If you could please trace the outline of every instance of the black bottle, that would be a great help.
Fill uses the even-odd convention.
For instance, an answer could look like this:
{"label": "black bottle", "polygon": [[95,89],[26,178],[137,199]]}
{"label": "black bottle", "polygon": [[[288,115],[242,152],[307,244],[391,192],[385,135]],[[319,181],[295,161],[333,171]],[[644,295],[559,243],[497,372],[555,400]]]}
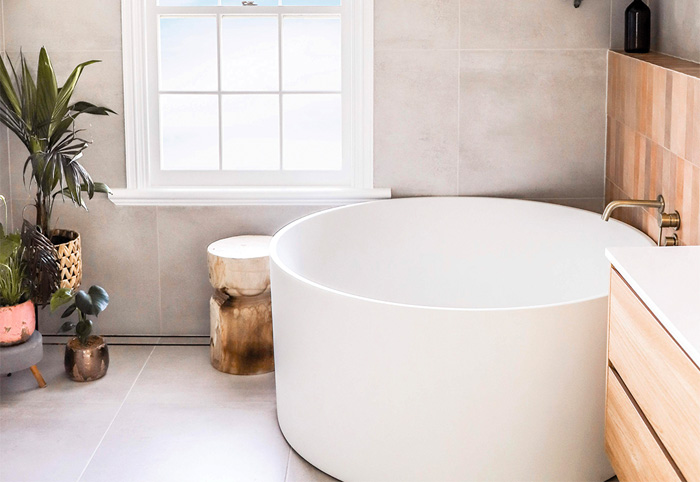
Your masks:
{"label": "black bottle", "polygon": [[651,12],[649,7],[645,4],[643,0],[634,0],[627,8],[625,14],[625,51],[631,53],[647,53],[650,49],[651,23]]}

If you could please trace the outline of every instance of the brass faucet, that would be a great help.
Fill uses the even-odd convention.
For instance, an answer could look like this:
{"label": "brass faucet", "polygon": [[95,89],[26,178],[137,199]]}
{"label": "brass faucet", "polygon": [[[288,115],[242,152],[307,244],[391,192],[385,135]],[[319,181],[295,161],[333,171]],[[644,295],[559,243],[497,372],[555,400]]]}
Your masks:
{"label": "brass faucet", "polygon": [[609,221],[610,218],[614,210],[621,207],[645,207],[658,209],[662,214],[665,208],[665,202],[663,196],[659,194],[657,200],[618,200],[610,202],[606,207],[603,213],[602,217],[604,221]]}
{"label": "brass faucet", "polygon": [[631,207],[654,208],[658,210],[657,218],[657,222],[660,229],[659,234],[659,238],[657,244],[660,246],[676,246],[678,243],[678,238],[676,234],[670,237],[663,238],[662,234],[664,228],[673,228],[677,231],[680,227],[681,223],[680,215],[677,210],[673,213],[665,213],[665,201],[662,195],[659,195],[656,200],[618,200],[610,202],[606,207],[601,218],[608,222],[614,210],[621,207]]}

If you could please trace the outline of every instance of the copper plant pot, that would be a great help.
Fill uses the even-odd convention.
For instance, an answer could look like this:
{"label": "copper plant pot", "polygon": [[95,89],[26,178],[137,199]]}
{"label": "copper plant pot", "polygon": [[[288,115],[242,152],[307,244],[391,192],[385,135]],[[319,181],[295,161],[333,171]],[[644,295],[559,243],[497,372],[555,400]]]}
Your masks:
{"label": "copper plant pot", "polygon": [[93,381],[101,378],[106,374],[109,364],[109,354],[107,345],[105,341],[102,337],[93,335],[88,338],[88,342],[86,346],[81,345],[77,337],[73,338],[67,343],[64,360],[64,364],[66,372],[69,378],[74,381],[81,382]]}
{"label": "copper plant pot", "polygon": [[51,231],[51,240],[54,244],[55,249],[58,261],[60,278],[60,287],[77,290],[81,283],[82,277],[81,240],[79,233],[74,231],[58,229]]}

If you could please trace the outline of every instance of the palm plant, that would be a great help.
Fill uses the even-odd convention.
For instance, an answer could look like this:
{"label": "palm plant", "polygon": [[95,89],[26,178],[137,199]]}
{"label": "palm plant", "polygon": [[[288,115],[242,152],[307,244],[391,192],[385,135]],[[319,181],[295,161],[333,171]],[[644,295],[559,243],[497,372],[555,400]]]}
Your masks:
{"label": "palm plant", "polygon": [[25,56],[21,53],[18,68],[7,58],[8,69],[0,55],[0,122],[9,128],[27,148],[29,155],[24,165],[25,183],[30,170],[29,184],[36,184],[36,225],[49,237],[51,216],[56,197],[68,198],[75,205],[86,208],[82,193],[87,193],[88,200],[92,198],[95,192],[109,193],[109,189],[105,184],[94,182],[83,166],[78,161],[90,143],[79,136],[81,130],[76,129],[75,121],[81,114],[108,115],[115,112],[108,108],[96,106],[86,101],[70,102],[84,67],[100,61],[94,60],[82,63],[73,70],[62,87],[58,86],[55,73],[46,50],[42,48],[40,52],[35,82],[29,69]]}

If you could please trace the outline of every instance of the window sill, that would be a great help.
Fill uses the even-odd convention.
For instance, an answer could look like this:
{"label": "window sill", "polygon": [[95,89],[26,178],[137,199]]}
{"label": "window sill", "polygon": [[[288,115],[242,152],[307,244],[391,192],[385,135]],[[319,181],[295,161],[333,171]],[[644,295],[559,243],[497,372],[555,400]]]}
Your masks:
{"label": "window sill", "polygon": [[335,187],[239,187],[235,188],[160,188],[138,189],[114,189],[109,198],[116,206],[226,206],[249,205],[342,205],[391,198],[391,189],[385,188],[364,189]]}

